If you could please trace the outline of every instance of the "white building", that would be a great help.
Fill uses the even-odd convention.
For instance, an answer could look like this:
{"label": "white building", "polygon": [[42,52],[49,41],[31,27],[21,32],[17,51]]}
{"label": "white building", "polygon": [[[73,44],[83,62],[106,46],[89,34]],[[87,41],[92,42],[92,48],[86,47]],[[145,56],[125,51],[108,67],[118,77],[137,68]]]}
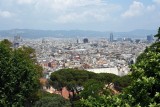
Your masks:
{"label": "white building", "polygon": [[116,75],[121,76],[128,74],[128,71],[124,70],[126,71],[120,70],[119,71],[117,67],[113,67],[115,68],[104,68],[90,69],[85,69],[88,71],[96,73],[111,73]]}

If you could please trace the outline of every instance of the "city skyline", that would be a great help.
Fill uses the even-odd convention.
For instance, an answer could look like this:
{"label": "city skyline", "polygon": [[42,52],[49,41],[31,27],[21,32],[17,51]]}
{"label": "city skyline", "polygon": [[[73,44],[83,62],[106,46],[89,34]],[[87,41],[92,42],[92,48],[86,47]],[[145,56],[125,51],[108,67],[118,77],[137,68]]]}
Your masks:
{"label": "city skyline", "polygon": [[126,0],[128,1],[120,0],[6,0],[0,0],[0,30],[20,28],[21,29],[33,29],[56,30],[70,30],[75,29],[82,30],[86,30],[109,31],[130,31],[136,29],[151,29],[151,30],[159,28],[160,10],[160,0]]}

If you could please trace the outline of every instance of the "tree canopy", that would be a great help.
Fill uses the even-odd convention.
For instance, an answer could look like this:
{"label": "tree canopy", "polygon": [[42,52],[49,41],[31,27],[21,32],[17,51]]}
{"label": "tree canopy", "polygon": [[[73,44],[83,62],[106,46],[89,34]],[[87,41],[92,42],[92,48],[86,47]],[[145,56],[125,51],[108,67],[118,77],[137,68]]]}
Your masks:
{"label": "tree canopy", "polygon": [[80,94],[81,97],[86,99],[87,98],[90,96],[95,97],[99,96],[99,94],[103,91],[104,85],[104,84],[96,80],[91,79],[91,80],[86,81],[86,83],[84,85],[84,89]]}
{"label": "tree canopy", "polygon": [[[60,90],[63,87],[67,87],[69,91],[71,91],[73,92],[73,96],[70,97],[71,103],[76,107],[80,107],[83,105],[79,99],[87,99],[91,97],[95,98],[96,99],[100,99],[99,96],[106,95],[111,95],[115,92],[111,92],[114,91],[105,86],[111,83],[115,83],[117,87],[121,89],[121,90],[125,87],[127,87],[130,83],[130,77],[128,76],[120,77],[116,75],[108,73],[95,73],[84,70],[70,69],[62,69],[57,71],[56,71],[52,73],[50,78],[51,80],[51,85],[53,85],[53,87]],[[78,89],[81,88],[80,90]]]}
{"label": "tree canopy", "polygon": [[159,26],[158,33],[154,36],[157,37],[158,42],[160,39],[160,28]]}
{"label": "tree canopy", "polygon": [[67,87],[69,90],[78,86],[84,86],[84,85],[87,81],[91,79],[94,80],[95,80],[104,84],[107,84],[116,82],[120,77],[114,74],[106,73],[102,73],[98,74],[84,70],[70,69],[61,69],[57,71],[56,71],[51,74],[50,78],[52,82],[52,84],[55,88],[59,89],[63,87]]}
{"label": "tree canopy", "polygon": [[1,41],[1,44],[8,46],[6,47],[11,47],[12,45],[12,43],[7,39],[5,39]]}
{"label": "tree canopy", "polygon": [[83,70],[71,69],[62,69],[57,71],[56,71],[52,73],[50,79],[52,80],[53,84],[53,85],[55,88],[59,88],[66,87],[70,90],[78,86],[82,86],[86,80],[87,81],[89,79],[91,79],[97,75],[94,73]]}
{"label": "tree canopy", "polygon": [[[10,48],[10,46],[8,45],[6,45],[6,40],[5,40],[1,42],[0,43],[0,82],[1,80],[0,89],[0,106],[5,106],[9,107],[14,106],[24,106],[28,104],[33,103],[35,94],[39,88],[39,79],[41,75],[41,70],[37,68],[41,68],[29,57],[29,53],[26,53],[26,50],[22,48],[14,49]],[[8,41],[7,44],[9,44]]]}
{"label": "tree canopy", "polygon": [[40,93],[40,97],[39,95],[40,99],[37,101],[36,102],[34,106],[35,107],[71,107],[71,105],[69,101],[69,100],[64,99],[62,96],[55,94],[51,94],[47,92],[43,91],[38,92]]}

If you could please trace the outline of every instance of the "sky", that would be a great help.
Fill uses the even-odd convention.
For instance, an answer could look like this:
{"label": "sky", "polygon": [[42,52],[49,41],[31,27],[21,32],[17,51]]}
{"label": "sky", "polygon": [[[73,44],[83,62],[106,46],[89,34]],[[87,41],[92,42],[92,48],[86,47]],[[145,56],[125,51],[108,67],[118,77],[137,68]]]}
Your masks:
{"label": "sky", "polygon": [[107,31],[129,31],[137,29],[144,29],[157,30],[160,25],[160,0],[0,0],[0,30],[11,29],[31,29],[54,30],[86,30]]}

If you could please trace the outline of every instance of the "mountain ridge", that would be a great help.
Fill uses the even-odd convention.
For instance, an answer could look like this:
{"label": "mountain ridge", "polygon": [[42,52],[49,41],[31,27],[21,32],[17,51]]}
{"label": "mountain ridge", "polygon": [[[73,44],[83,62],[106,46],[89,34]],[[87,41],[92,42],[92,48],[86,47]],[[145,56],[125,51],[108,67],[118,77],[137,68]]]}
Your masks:
{"label": "mountain ridge", "polygon": [[30,29],[12,29],[8,30],[0,30],[0,36],[5,38],[6,37],[12,37],[18,35],[23,37],[24,38],[33,38],[31,39],[38,38],[48,37],[63,38],[75,38],[88,37],[92,37],[109,38],[111,32],[112,34],[113,32],[114,37],[117,38],[121,37],[122,38],[126,37],[131,38],[146,38],[147,35],[154,35],[158,32],[156,30],[152,30],[138,29],[127,32],[119,32],[103,31],[86,30],[46,30]]}

